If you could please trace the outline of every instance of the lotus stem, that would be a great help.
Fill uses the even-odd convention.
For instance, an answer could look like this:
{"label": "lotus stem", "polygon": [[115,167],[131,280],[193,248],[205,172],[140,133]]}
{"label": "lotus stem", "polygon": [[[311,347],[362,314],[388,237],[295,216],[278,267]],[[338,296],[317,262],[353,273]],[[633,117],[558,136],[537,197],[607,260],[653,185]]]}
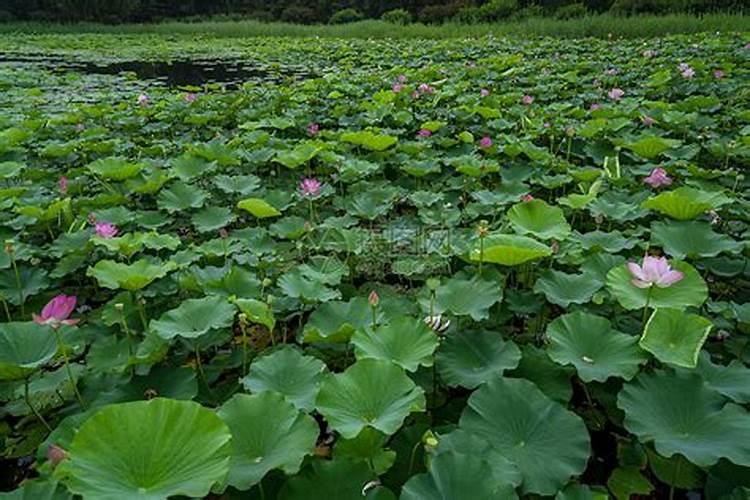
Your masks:
{"label": "lotus stem", "polygon": [[[128,345],[129,358],[132,358],[134,354],[133,349],[133,344],[132,335],[128,326],[123,310],[120,310],[120,318],[121,326],[126,335],[127,339]],[[131,363],[130,367],[131,375],[135,375],[135,368]]]}
{"label": "lotus stem", "polygon": [[48,431],[48,432],[52,432],[53,430],[38,410],[34,406],[30,398],[29,391],[29,380],[27,377],[24,381],[24,398],[27,405],[32,412]]}
{"label": "lotus stem", "polygon": [[3,306],[7,319],[8,322],[11,322],[12,320],[11,316],[7,302],[4,297],[0,296],[0,301],[2,301]]}
{"label": "lotus stem", "polygon": [[14,271],[18,293],[19,299],[19,303],[21,310],[21,315],[25,317],[25,312],[23,292],[21,285],[21,280],[19,271],[17,265],[14,252],[11,252],[10,255],[11,261]]}
{"label": "lotus stem", "polygon": [[642,319],[642,324],[641,331],[642,333],[645,329],[648,317],[648,314],[651,296],[652,291],[652,287],[649,287],[648,290],[646,301],[643,312]]}
{"label": "lotus stem", "polygon": [[86,406],[81,395],[77,386],[77,382],[74,376],[70,367],[69,359],[63,342],[60,334],[57,328],[53,328],[54,334],[55,334],[58,346],[62,353],[65,367],[68,378],[71,384],[76,398],[79,404],[83,410],[86,410]]}
{"label": "lotus stem", "polygon": [[133,299],[136,304],[137,309],[143,326],[143,330],[144,334],[148,331],[148,322],[146,313],[142,302],[140,298],[133,291],[132,295]]}

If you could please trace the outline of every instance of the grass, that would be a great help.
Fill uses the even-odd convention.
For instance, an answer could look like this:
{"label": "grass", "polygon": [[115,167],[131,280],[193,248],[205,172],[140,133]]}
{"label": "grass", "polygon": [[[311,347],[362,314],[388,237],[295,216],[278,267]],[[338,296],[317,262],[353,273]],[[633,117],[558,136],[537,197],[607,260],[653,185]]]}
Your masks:
{"label": "grass", "polygon": [[608,14],[592,15],[577,19],[563,20],[548,18],[534,18],[490,24],[472,24],[447,23],[442,25],[413,24],[405,26],[394,25],[382,21],[370,20],[342,25],[301,25],[282,23],[266,23],[253,20],[215,20],[192,23],[172,21],[155,24],[127,24],[123,25],[14,23],[0,24],[0,33],[62,33],[173,34],[206,34],[221,37],[248,37],[259,36],[361,38],[424,38],[437,39],[494,35],[551,36],[571,38],[592,37],[641,38],[656,37],[668,34],[683,34],[718,31],[725,32],[750,32],[750,15],[726,13],[698,16],[687,14],[677,14],[662,16],[645,16],[619,17]]}

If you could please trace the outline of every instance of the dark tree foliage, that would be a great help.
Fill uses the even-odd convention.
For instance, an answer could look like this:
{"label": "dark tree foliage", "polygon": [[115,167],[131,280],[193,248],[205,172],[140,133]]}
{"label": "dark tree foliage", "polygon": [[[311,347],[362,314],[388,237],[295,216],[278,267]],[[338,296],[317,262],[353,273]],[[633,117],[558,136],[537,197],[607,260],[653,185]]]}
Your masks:
{"label": "dark tree foliage", "polygon": [[[265,21],[280,20],[301,23],[326,23],[338,12],[344,11],[361,13],[364,18],[380,18],[384,13],[398,9],[408,11],[413,18],[425,22],[442,22],[455,17],[461,10],[476,8],[477,13],[491,11],[480,7],[496,0],[0,0],[0,21],[17,19],[21,20],[71,22],[83,21],[109,23],[136,22],[152,22],[167,19],[225,15],[249,17]],[[745,6],[746,0],[517,0],[515,9],[520,12],[531,7],[550,15],[559,9],[576,3],[582,11],[601,12],[611,9],[624,14],[652,12],[659,13],[686,11],[700,13],[714,10],[739,9]]]}

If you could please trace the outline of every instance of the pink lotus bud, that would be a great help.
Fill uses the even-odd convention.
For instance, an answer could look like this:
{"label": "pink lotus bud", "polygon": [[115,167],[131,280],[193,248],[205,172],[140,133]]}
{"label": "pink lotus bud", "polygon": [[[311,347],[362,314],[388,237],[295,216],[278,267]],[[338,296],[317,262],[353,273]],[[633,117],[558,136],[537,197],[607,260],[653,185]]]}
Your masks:
{"label": "pink lotus bud", "polygon": [[58,181],[58,186],[60,193],[64,195],[67,193],[68,187],[68,180],[65,176],[61,176]]}
{"label": "pink lotus bud", "polygon": [[58,446],[53,444],[48,447],[46,456],[53,469],[62,461],[67,458],[67,452],[62,448]]}
{"label": "pink lotus bud", "polygon": [[493,143],[492,139],[488,136],[484,136],[479,142],[479,146],[484,149],[490,148],[493,144]]}
{"label": "pink lotus bud", "polygon": [[522,103],[525,105],[531,105],[534,101],[534,97],[530,95],[524,95],[522,98]]}
{"label": "pink lotus bud", "polygon": [[371,291],[368,297],[368,302],[370,306],[374,308],[378,306],[379,302],[379,296],[375,290]]}

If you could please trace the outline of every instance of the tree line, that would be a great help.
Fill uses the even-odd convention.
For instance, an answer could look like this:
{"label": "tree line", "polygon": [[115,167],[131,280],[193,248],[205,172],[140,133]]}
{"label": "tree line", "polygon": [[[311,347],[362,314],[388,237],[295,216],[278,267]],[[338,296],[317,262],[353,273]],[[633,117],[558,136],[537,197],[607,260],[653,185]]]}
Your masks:
{"label": "tree line", "polygon": [[690,12],[700,13],[718,10],[742,9],[747,0],[0,0],[0,21],[25,20],[31,21],[124,23],[129,22],[154,22],[178,18],[193,20],[213,16],[227,16],[231,18],[251,18],[263,21],[281,21],[310,24],[348,22],[364,19],[380,19],[403,24],[415,21],[437,23],[451,20],[463,22],[490,22],[505,18],[519,18],[543,15],[562,17],[576,17],[591,12],[611,12],[619,14]]}

